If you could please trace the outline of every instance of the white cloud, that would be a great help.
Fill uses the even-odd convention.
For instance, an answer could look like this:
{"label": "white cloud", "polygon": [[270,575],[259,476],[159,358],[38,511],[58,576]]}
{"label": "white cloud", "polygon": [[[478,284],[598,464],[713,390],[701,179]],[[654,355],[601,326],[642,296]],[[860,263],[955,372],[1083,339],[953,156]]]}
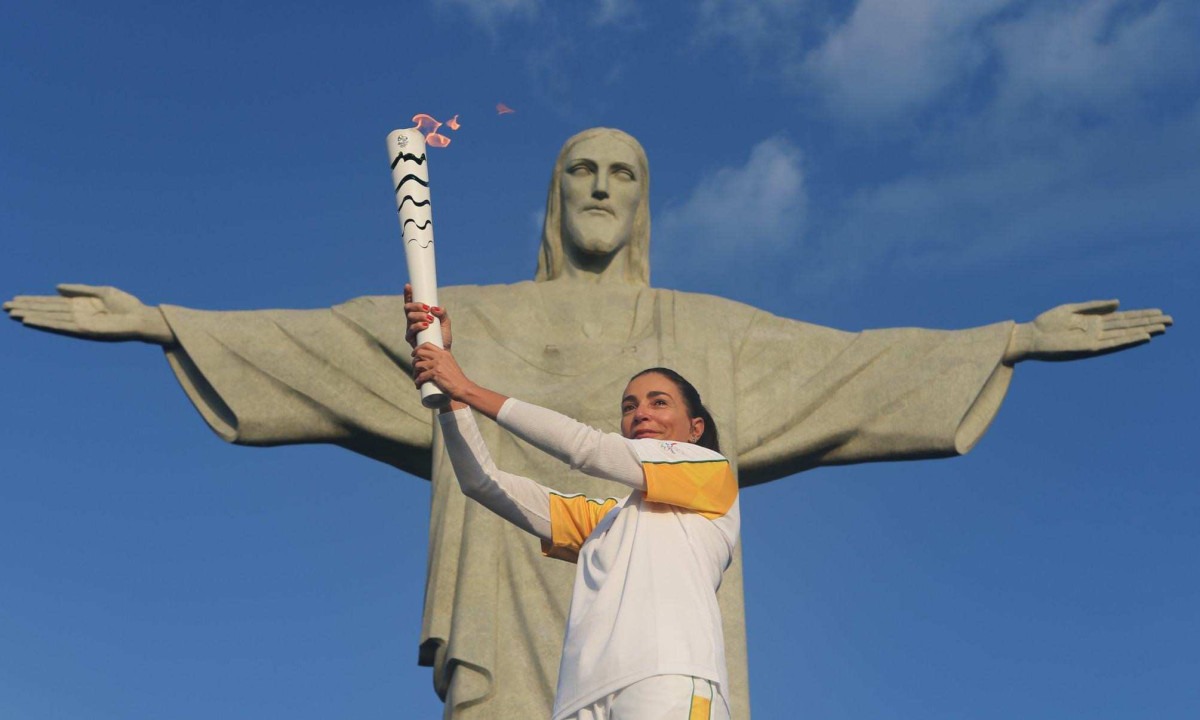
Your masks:
{"label": "white cloud", "polygon": [[735,255],[774,253],[796,246],[802,233],[807,203],[800,151],[784,137],[776,136],[755,144],[744,166],[720,168],[700,181],[683,204],[666,207],[654,221],[654,237],[673,253],[685,251],[711,259],[726,259]]}
{"label": "white cloud", "polygon": [[[532,20],[548,16],[556,18],[562,14],[563,8],[547,7],[544,0],[433,0],[439,4],[463,9],[476,25],[494,35],[504,23],[515,20]],[[638,19],[638,8],[633,0],[596,0],[588,16],[588,21],[591,25],[599,27],[633,23]]]}
{"label": "white cloud", "polygon": [[804,57],[793,78],[804,91],[815,92],[825,106],[836,114],[866,120],[887,119],[921,108],[982,64],[987,57],[977,35],[977,28],[1013,0],[861,0],[848,20],[829,34],[822,44]]}
{"label": "white cloud", "polygon": [[596,9],[592,17],[592,24],[599,26],[611,25],[630,21],[635,18],[637,9],[632,0],[598,0]]}
{"label": "white cloud", "polygon": [[913,120],[1017,109],[1033,105],[1058,110],[1093,112],[1183,77],[1195,78],[1200,62],[1200,5],[1193,0],[1056,0],[1047,3],[1012,0],[859,0],[845,16],[828,11],[828,5],[790,0],[702,0],[696,7],[695,38],[712,50],[733,43],[752,66],[776,68],[778,80],[831,117],[860,126],[902,125]]}
{"label": "white cloud", "polygon": [[523,35],[533,31],[536,41],[505,42],[524,65],[527,91],[550,112],[577,125],[581,117],[598,114],[601,93],[592,92],[597,84],[612,85],[620,83],[631,65],[632,53],[613,53],[613,42],[624,41],[646,30],[646,23],[635,0],[595,0],[587,3],[551,2],[544,0],[432,0],[437,7],[458,17],[465,16],[477,27],[486,32],[497,45],[514,32]]}
{"label": "white cloud", "polygon": [[1171,80],[1190,75],[1195,77],[1197,59],[1195,10],[1191,16],[1178,3],[1162,2],[1142,11],[1120,0],[1094,0],[1052,9],[1038,8],[1025,17],[998,25],[992,35],[1000,57],[1002,83],[998,92],[997,106],[1011,111],[1031,106],[1080,111],[1107,111],[1123,101],[1154,89]]}
{"label": "white cloud", "polygon": [[702,0],[697,7],[696,34],[701,41],[712,42],[731,40],[752,56],[769,44],[786,43],[788,38],[779,31],[789,32],[805,3],[800,0]]}
{"label": "white cloud", "polygon": [[477,25],[491,33],[495,33],[503,22],[514,19],[530,19],[537,16],[541,10],[541,0],[436,0],[442,5],[459,7],[465,10],[469,16]]}
{"label": "white cloud", "polygon": [[[1200,185],[1200,64],[1195,42],[1197,12],[1185,10],[1182,2],[1132,3],[1119,0],[1077,0],[1049,7],[1038,6],[989,25],[985,33],[994,52],[994,94],[975,113],[953,117],[937,131],[924,128],[910,173],[859,192],[840,210],[836,228],[830,227],[829,249],[845,248],[842,266],[888,262],[928,267],[944,262],[969,263],[1027,251],[1038,245],[1074,243],[1084,246],[1114,242],[1127,235],[1177,231],[1200,220],[1200,206],[1188,199]],[[1173,99],[1149,113],[1139,98],[1166,89]]]}
{"label": "white cloud", "polygon": [[[813,243],[814,263],[828,276],[845,279],[883,268],[903,268],[924,272],[971,266],[1053,249],[1077,248],[1081,258],[1132,244],[1149,248],[1157,240],[1185,237],[1200,227],[1200,205],[1193,200],[1200,181],[1200,106],[1197,102],[1191,111],[1169,122],[1148,125],[1137,124],[1098,128],[1059,139],[1053,147],[1013,148],[996,141],[987,154],[966,160],[966,149],[956,153],[949,142],[942,150],[943,167],[928,169],[855,194]],[[966,132],[954,141],[966,146],[982,140]]]}
{"label": "white cloud", "polygon": [[[796,239],[804,225],[803,264],[786,269],[806,287],[826,287],[874,273],[906,268],[916,275],[1051,252],[1087,263],[1118,256],[1137,243],[1180,243],[1200,226],[1200,205],[1194,200],[1200,180],[1200,7],[1194,0],[1057,0],[1039,3],[1013,0],[861,0],[845,17],[822,17],[829,30],[817,36],[794,4],[782,2],[737,3],[707,0],[699,7],[709,36],[757,44],[757,53],[785,70],[781,78],[847,131],[828,145],[866,141],[881,154],[879,170],[856,180],[853,188],[821,187],[822,205],[776,226],[795,223],[796,233],[759,233],[760,237]],[[730,236],[741,230],[704,214],[716,197],[739,194],[717,190],[721,179],[737,176],[737,168],[706,180],[686,203],[663,212],[674,248],[686,247],[684,240],[705,237],[708,223]],[[825,177],[838,177],[823,147],[812,147],[807,161]],[[808,46],[788,40],[808,33]]]}
{"label": "white cloud", "polygon": [[[1149,3],[1130,0],[1069,0],[1053,3],[1023,3],[1012,0],[861,0],[852,13],[797,63],[789,64],[785,76],[801,93],[816,97],[821,106],[836,117],[867,123],[903,119],[928,110],[947,112],[957,110],[962,99],[981,92],[983,111],[1018,108],[1030,105],[1085,112],[1112,105],[1171,79],[1195,74],[1197,14],[1184,0],[1164,0]],[[778,50],[785,59],[789,50]]]}

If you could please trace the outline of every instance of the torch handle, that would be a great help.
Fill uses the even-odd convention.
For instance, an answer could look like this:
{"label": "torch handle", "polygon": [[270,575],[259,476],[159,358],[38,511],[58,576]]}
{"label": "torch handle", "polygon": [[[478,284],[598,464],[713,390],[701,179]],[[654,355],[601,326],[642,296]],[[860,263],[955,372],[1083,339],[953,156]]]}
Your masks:
{"label": "torch handle", "polygon": [[[425,263],[419,260],[415,263],[410,258],[411,283],[413,287],[413,301],[434,307],[438,305],[436,283],[429,284],[424,277],[419,284],[417,277],[420,273],[412,271],[414,266],[421,267],[432,264],[432,253],[428,253],[431,262]],[[433,382],[427,382],[420,387],[421,400],[424,407],[431,408],[441,408],[449,404],[450,398]],[[428,343],[440,348],[444,347],[440,320],[435,317],[429,327],[416,333],[417,346]]]}

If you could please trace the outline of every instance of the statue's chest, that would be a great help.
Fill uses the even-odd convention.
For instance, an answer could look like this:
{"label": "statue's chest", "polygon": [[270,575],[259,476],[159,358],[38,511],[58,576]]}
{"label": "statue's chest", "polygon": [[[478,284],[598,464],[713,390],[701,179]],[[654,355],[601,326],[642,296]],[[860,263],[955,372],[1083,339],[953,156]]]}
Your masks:
{"label": "statue's chest", "polygon": [[653,337],[616,341],[592,340],[581,337],[567,340],[548,334],[514,348],[495,348],[476,357],[464,358],[464,369],[481,384],[502,393],[556,410],[588,424],[615,431],[619,416],[621,394],[631,376],[638,371],[663,364],[661,343]]}
{"label": "statue's chest", "polygon": [[671,305],[650,291],[624,292],[565,286],[542,287],[518,297],[475,298],[456,319],[455,336],[462,339],[455,351],[469,376],[484,386],[556,410],[597,427],[614,430],[618,421],[621,394],[631,376],[645,368],[669,364],[674,341]]}

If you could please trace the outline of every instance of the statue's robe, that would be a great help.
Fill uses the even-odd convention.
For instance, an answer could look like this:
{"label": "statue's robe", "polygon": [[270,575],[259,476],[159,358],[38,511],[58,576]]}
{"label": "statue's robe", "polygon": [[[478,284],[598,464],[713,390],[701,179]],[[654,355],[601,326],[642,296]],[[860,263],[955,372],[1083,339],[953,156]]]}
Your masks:
{"label": "statue's robe", "polygon": [[[743,488],[821,465],[951,456],[968,451],[985,431],[1003,398],[1013,371],[1001,361],[1013,327],[1010,322],[959,331],[891,329],[851,333],[785,319],[719,297],[645,288],[560,281],[443,288],[440,301],[452,312],[456,356],[471,378],[482,384],[610,431],[618,430],[620,395],[632,373],[656,365],[676,369],[699,388],[719,427],[722,452],[735,464]],[[331,442],[433,481],[428,569],[419,658],[434,669],[434,686],[447,704],[446,718],[549,717],[575,566],[540,556],[538,541],[461,495],[430,411],[423,408],[411,382],[401,297],[362,297],[327,310],[210,312],[167,306],[162,309],[179,342],[166,353],[180,383],[209,425],[226,441],[249,445]],[[499,467],[566,491],[603,497],[627,495],[627,488],[580,475],[484,421],[480,427]],[[720,588],[735,717],[749,717],[740,555]]]}

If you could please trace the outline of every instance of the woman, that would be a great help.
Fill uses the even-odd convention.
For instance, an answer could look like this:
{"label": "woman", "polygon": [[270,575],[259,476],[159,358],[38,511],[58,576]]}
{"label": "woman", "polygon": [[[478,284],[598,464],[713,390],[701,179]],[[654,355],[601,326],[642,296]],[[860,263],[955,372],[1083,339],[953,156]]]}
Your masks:
{"label": "woman", "polygon": [[[719,449],[717,428],[693,386],[673,371],[655,367],[633,376],[620,399],[621,435],[604,433],[549,410],[503,396],[468,380],[451,353],[450,321],[446,311],[411,302],[411,290],[405,287],[409,343],[437,317],[442,322],[445,351],[427,343],[413,350],[416,385],[434,381],[453,401],[439,414],[446,446],[464,494],[541,540],[544,555],[578,563],[560,667],[553,720],[626,720],[648,718],[729,718],[728,691],[720,612],[715,595],[738,538],[740,517],[736,478]],[[472,410],[481,412],[518,437],[583,472],[630,486],[632,493],[623,498],[596,499],[558,493],[527,478],[503,472],[494,465],[475,424]]]}

